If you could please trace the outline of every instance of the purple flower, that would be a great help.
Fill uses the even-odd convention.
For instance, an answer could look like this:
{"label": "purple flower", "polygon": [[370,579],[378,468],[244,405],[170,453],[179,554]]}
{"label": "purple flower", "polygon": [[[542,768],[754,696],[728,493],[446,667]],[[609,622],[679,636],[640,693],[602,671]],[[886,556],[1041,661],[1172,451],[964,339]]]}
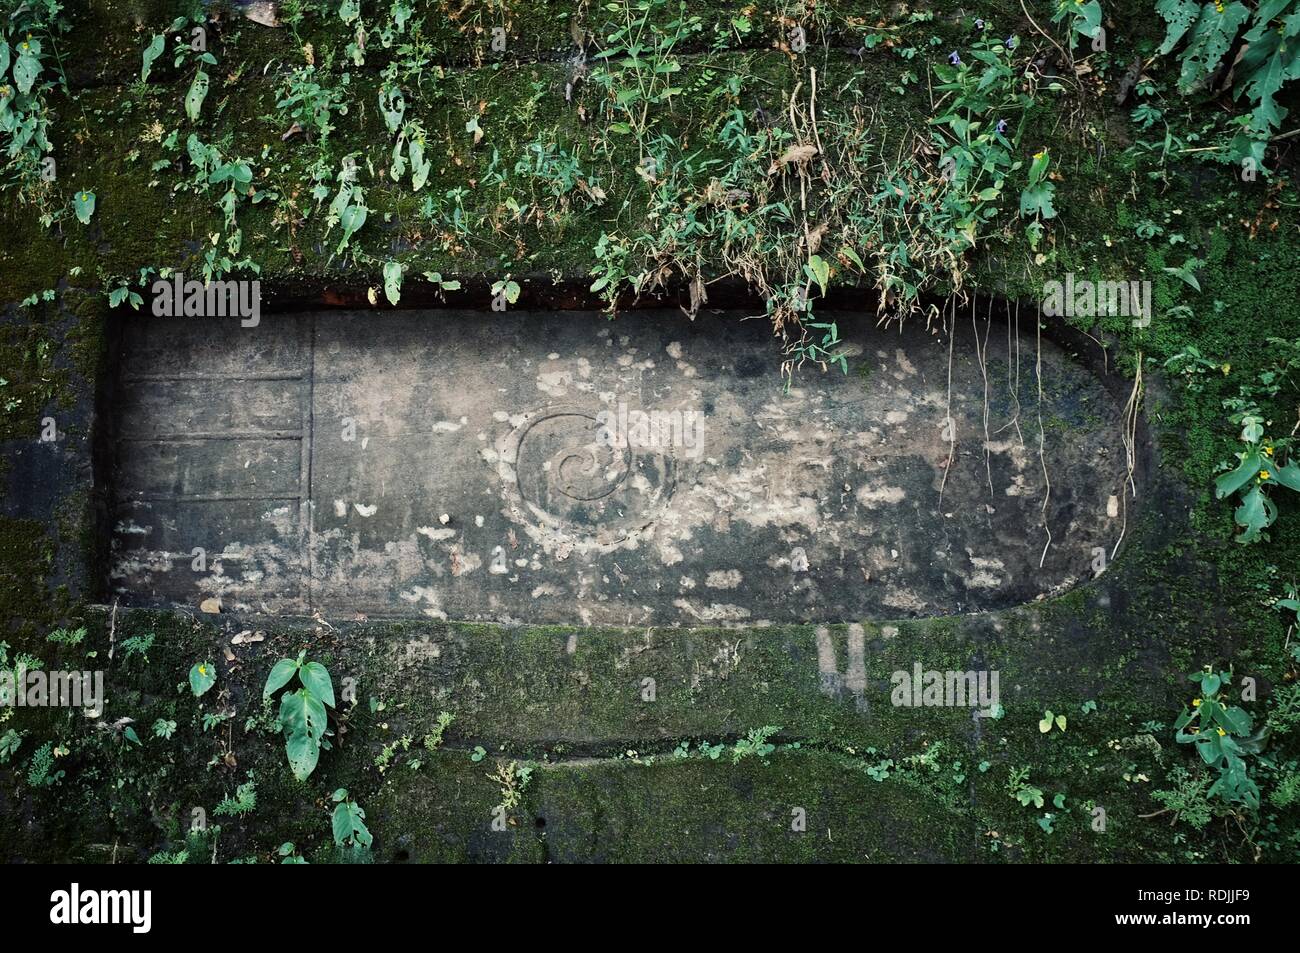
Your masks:
{"label": "purple flower", "polygon": [[996,130],[999,135],[1005,134],[1007,126],[1007,121],[1004,119],[1000,119],[996,126]]}
{"label": "purple flower", "polygon": [[975,29],[978,31],[983,31],[985,27],[985,22],[982,18],[978,19],[974,23]]}
{"label": "purple flower", "polygon": [[1014,50],[1016,43],[1016,38],[1013,36],[1009,36],[1005,41],[1005,45],[1008,50]]}
{"label": "purple flower", "polygon": [[957,66],[961,64],[961,59],[957,51],[953,51],[949,56],[949,61],[952,66]]}

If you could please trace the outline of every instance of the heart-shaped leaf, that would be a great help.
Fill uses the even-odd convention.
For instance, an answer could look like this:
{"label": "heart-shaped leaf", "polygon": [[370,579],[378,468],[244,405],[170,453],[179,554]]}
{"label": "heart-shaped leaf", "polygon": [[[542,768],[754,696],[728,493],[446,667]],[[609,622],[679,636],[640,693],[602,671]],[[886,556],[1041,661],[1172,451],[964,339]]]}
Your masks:
{"label": "heart-shaped leaf", "polygon": [[263,695],[264,699],[268,699],[277,691],[288,684],[298,670],[299,663],[291,659],[281,659],[272,668],[265,685]]}
{"label": "heart-shaped leaf", "polygon": [[95,210],[96,196],[94,192],[84,191],[78,191],[74,196],[74,209],[77,219],[83,224],[89,224]]}
{"label": "heart-shaped leaf", "polygon": [[216,678],[215,668],[212,662],[202,662],[194,664],[189,673],[189,681],[192,692],[196,697],[200,697],[214,686]]}
{"label": "heart-shaped leaf", "polygon": [[325,666],[318,662],[308,662],[299,669],[299,677],[302,683],[311,694],[330,707],[336,707],[336,703],[331,678]]}

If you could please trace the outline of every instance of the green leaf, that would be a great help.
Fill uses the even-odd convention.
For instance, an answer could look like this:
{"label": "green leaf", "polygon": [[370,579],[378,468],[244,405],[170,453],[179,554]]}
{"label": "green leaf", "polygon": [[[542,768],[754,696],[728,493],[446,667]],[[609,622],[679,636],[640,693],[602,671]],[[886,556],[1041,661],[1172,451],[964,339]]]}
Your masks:
{"label": "green leaf", "polygon": [[320,750],[320,745],[305,733],[286,735],[286,754],[292,772],[296,780],[304,781],[311,775],[318,763]]}
{"label": "green leaf", "polygon": [[343,235],[337,250],[340,255],[352,236],[364,226],[368,212],[367,208],[363,205],[347,205],[340,214],[340,223],[343,228]]}
{"label": "green leaf", "polygon": [[1045,178],[1050,165],[1050,157],[1046,149],[1033,156],[1028,174],[1028,181],[1030,186],[1035,186],[1042,182]]}
{"label": "green leaf", "polygon": [[96,197],[95,193],[87,191],[80,191],[74,194],[74,209],[77,219],[83,224],[89,224],[95,210]]}
{"label": "green leaf", "polygon": [[411,161],[412,173],[412,191],[419,191],[426,182],[432,168],[432,161],[425,158],[424,149],[424,142],[421,136],[414,136],[409,140],[408,153]]}
{"label": "green leaf", "polygon": [[1022,191],[1020,201],[1020,215],[1024,217],[1039,215],[1046,220],[1055,217],[1057,213],[1053,205],[1054,193],[1054,184],[1050,182],[1043,182],[1037,185],[1031,186]]}
{"label": "green leaf", "polygon": [[41,65],[39,59],[28,50],[22,52],[21,47],[26,44],[20,44],[20,53],[13,66],[13,72],[15,83],[20,93],[26,94],[30,92],[41,71]]}
{"label": "green leaf", "polygon": [[1051,732],[1054,714],[1049,710],[1045,712],[1045,717],[1039,721],[1038,726],[1040,733],[1046,733]]}
{"label": "green leaf", "polygon": [[385,84],[380,87],[379,96],[380,109],[390,134],[396,134],[400,128],[405,112],[405,104],[404,95],[398,87],[389,84]]}
{"label": "green leaf", "polygon": [[348,800],[337,804],[332,816],[332,831],[336,844],[341,847],[355,845],[363,847],[371,846],[373,839],[364,822],[365,812],[355,802]]}
{"label": "green leaf", "polygon": [[141,82],[146,83],[151,72],[153,63],[163,54],[165,46],[165,35],[158,34],[153,36],[149,45],[143,52],[141,75]]}
{"label": "green leaf", "polygon": [[335,697],[330,675],[324,665],[318,662],[308,662],[302,666],[299,672],[299,677],[304,686],[317,698],[330,707],[336,707]]}
{"label": "green leaf", "polygon": [[194,664],[189,673],[189,681],[192,692],[196,697],[200,697],[212,688],[216,680],[215,666],[210,662],[202,662]]}
{"label": "green leaf", "polygon": [[1090,0],[1080,6],[1076,4],[1074,26],[1075,31],[1088,38],[1095,38],[1101,28],[1102,10],[1097,0]]}
{"label": "green leaf", "polygon": [[184,99],[184,107],[187,115],[192,123],[197,121],[201,112],[202,106],[208,92],[210,79],[207,73],[201,69],[198,70]]}
{"label": "green leaf", "polygon": [[829,279],[830,267],[828,263],[818,255],[813,254],[808,261],[808,271],[810,275],[817,283],[823,297],[825,297]]}
{"label": "green leaf", "polygon": [[318,762],[321,743],[327,723],[325,708],[307,689],[302,688],[282,696],[279,719],[286,741],[286,751],[291,770],[298,781],[305,780],[314,770]]}
{"label": "green leaf", "polygon": [[383,266],[384,290],[389,303],[395,306],[399,303],[403,271],[401,263],[394,261],[388,261]]}
{"label": "green leaf", "polygon": [[1243,533],[1237,537],[1237,542],[1248,543],[1258,540],[1262,531],[1270,526],[1275,521],[1277,513],[1276,506],[1264,494],[1260,486],[1256,486],[1243,496],[1241,505],[1236,509],[1234,516],[1236,523],[1243,528]]}
{"label": "green leaf", "polygon": [[291,659],[281,659],[273,667],[264,686],[263,699],[268,699],[277,691],[288,684],[298,670],[300,663]]}
{"label": "green leaf", "polygon": [[1252,729],[1253,722],[1250,714],[1240,707],[1234,706],[1220,709],[1216,714],[1216,719],[1225,729],[1233,734],[1241,736],[1249,735]]}
{"label": "green leaf", "polygon": [[1272,477],[1276,482],[1293,490],[1300,491],[1300,466],[1292,461],[1285,466],[1272,470]]}
{"label": "green leaf", "polygon": [[1239,490],[1254,478],[1262,466],[1261,456],[1257,451],[1247,454],[1241,463],[1235,470],[1218,476],[1215,481],[1216,498],[1221,499]]}

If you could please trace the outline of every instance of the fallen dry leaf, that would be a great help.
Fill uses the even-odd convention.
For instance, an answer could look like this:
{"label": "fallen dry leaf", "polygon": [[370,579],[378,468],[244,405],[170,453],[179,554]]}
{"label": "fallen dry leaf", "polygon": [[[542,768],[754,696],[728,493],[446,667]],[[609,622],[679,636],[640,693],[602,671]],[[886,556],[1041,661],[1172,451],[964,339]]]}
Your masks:
{"label": "fallen dry leaf", "polygon": [[769,176],[787,165],[794,163],[802,163],[808,161],[818,153],[816,146],[810,144],[790,146],[768,171]]}

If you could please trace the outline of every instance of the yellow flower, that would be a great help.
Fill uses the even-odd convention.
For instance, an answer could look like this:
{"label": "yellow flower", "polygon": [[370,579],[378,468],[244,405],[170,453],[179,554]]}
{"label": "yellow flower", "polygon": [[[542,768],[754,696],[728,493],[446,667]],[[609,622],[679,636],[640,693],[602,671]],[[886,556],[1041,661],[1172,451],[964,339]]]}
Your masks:
{"label": "yellow flower", "polygon": [[1226,732],[1223,728],[1219,728],[1218,727],[1217,732],[1220,737],[1226,736]]}
{"label": "yellow flower", "polygon": [[1226,376],[1228,375],[1231,369],[1231,363],[1224,363],[1221,367],[1222,372]]}
{"label": "yellow flower", "polygon": [[198,668],[199,674],[202,676],[206,676],[207,672],[206,670],[206,666],[201,664]]}
{"label": "yellow flower", "polygon": [[1263,448],[1263,451],[1267,456],[1272,457],[1274,453],[1274,448],[1267,446]]}
{"label": "yellow flower", "polygon": [[1202,700],[1199,698],[1195,698],[1192,702],[1193,707],[1200,707]]}
{"label": "yellow flower", "polygon": [[1259,477],[1261,481],[1266,481],[1270,479],[1271,473],[1266,469],[1264,469],[1259,472]]}

